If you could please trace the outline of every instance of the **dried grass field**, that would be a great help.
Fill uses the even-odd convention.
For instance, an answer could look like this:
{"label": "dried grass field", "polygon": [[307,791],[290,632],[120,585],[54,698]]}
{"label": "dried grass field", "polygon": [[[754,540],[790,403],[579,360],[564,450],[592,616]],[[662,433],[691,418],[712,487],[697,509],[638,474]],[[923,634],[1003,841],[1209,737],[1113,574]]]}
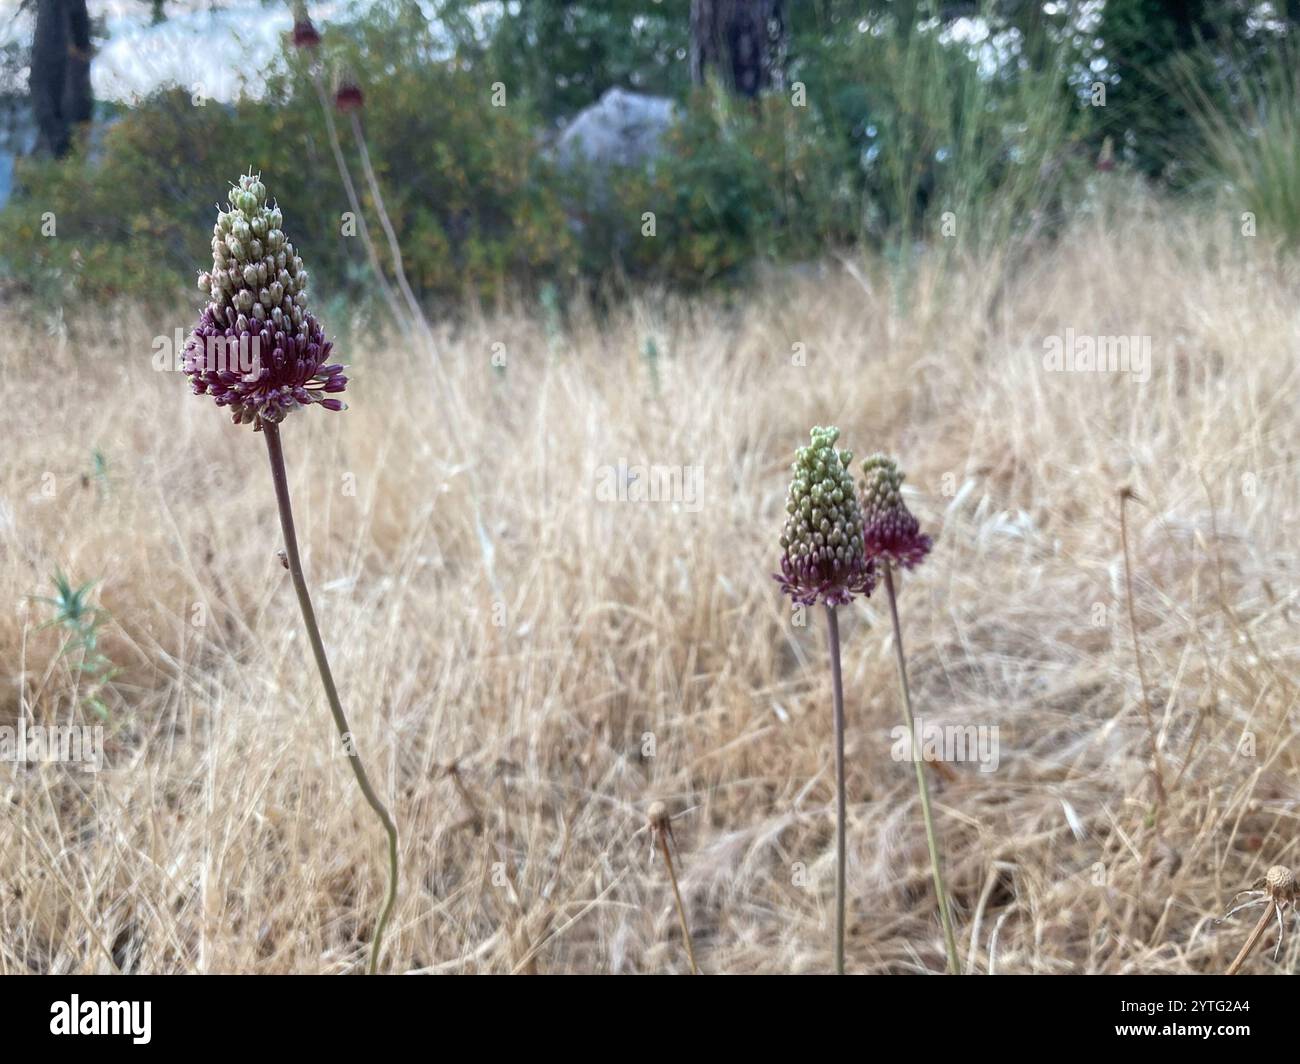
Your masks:
{"label": "dried grass field", "polygon": [[[797,620],[773,579],[791,458],[814,424],[837,424],[854,453],[895,452],[908,472],[909,504],[937,542],[927,562],[903,578],[900,602],[916,710],[929,723],[997,728],[997,770],[964,761],[929,771],[963,967],[974,973],[1217,972],[1233,958],[1253,919],[1215,923],[1234,893],[1297,854],[1300,516],[1295,276],[1230,228],[1139,198],[1082,216],[1056,244],[947,271],[922,263],[905,291],[867,259],[771,276],[745,293],[688,300],[649,295],[600,315],[576,305],[561,319],[528,306],[471,312],[437,329],[437,351],[328,318],[351,376],[348,412],[305,411],[282,427],[308,581],[357,743],[400,827],[403,884],[381,967],[396,973],[677,973],[688,969],[668,878],[645,829],[651,801],[668,803],[700,968],[711,973],[805,973],[830,969],[834,866],[830,685],[821,612]],[[118,670],[104,687],[106,767],[0,764],[0,972],[360,972],[385,887],[384,835],[358,795],[334,734],[288,578],[263,440],[151,365],[151,340],[190,326],[193,308],[180,303],[71,318],[62,333],[9,306],[3,332],[4,463],[0,466],[0,724],[90,721],[84,680],[42,602],[56,568],[85,583],[106,617],[98,646]],[[879,593],[841,610],[848,731],[848,970],[877,973],[941,972],[944,955],[911,765],[891,757],[899,709],[887,607]],[[1043,341],[1065,333],[1150,337],[1151,374],[1048,372]],[[1124,582],[1118,495],[1125,484],[1136,622],[1167,795],[1157,801]],[[627,467],[698,469],[697,494],[670,502],[607,498]],[[1294,969],[1300,940],[1289,936],[1276,963],[1269,934],[1247,971]]]}

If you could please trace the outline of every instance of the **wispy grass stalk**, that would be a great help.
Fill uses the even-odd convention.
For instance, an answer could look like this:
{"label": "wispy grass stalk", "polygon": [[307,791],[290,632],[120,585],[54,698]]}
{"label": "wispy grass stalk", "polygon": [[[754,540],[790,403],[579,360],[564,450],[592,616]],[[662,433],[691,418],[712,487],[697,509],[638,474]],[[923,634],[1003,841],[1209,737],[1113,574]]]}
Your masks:
{"label": "wispy grass stalk", "polygon": [[1152,777],[1158,810],[1163,809],[1166,801],[1166,790],[1162,760],[1159,752],[1158,739],[1145,672],[1135,611],[1126,509],[1127,501],[1138,498],[1130,487],[1124,485],[1119,492],[1120,523],[1123,557],[1127,608],[1139,681],[1142,705],[1149,743],[1152,766]]}

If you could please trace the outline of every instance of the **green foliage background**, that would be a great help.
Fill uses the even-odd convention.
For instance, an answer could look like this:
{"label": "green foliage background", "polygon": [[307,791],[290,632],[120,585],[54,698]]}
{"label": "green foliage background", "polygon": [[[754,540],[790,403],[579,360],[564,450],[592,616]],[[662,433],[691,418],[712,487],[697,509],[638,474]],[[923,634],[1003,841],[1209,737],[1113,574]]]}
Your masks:
{"label": "green foliage background", "polygon": [[[426,299],[493,298],[514,287],[630,280],[691,286],[739,277],[757,259],[802,260],[856,243],[900,250],[919,240],[986,251],[1019,233],[1048,234],[1083,190],[1103,137],[1112,137],[1125,164],[1153,180],[1252,179],[1257,198],[1295,154],[1295,124],[1262,107],[1249,77],[1274,51],[1262,36],[1241,48],[1245,9],[1226,0],[1109,0],[1100,25],[1082,27],[1066,3],[1048,15],[1031,3],[986,4],[987,40],[948,41],[926,5],[823,0],[788,7],[787,85],[754,102],[734,100],[715,86],[692,89],[688,80],[689,0],[610,0],[604,4],[523,0],[487,29],[468,0],[449,0],[440,7],[443,36],[434,35],[414,4],[388,0],[353,20],[325,26],[322,67],[353,69],[366,90],[363,127],[413,284]],[[285,211],[287,228],[311,266],[317,293],[356,301],[374,297],[360,241],[341,235],[340,215],[348,208],[304,55],[287,47],[258,94],[230,106],[195,102],[181,89],[162,90],[117,117],[93,154],[83,147],[68,161],[23,160],[16,195],[0,216],[0,278],[43,301],[155,296],[174,282],[177,289],[206,264],[214,206],[233,177],[250,166],[261,171]],[[653,169],[612,175],[607,194],[595,197],[583,173],[560,174],[549,150],[563,121],[616,85],[674,97],[680,117]],[[378,234],[345,116],[339,130],[373,229]],[[1251,123],[1272,122],[1271,159],[1252,158]],[[1086,87],[1094,78],[1108,82],[1107,107],[1086,107]],[[1237,42],[1237,77],[1223,77],[1219,55],[1226,40]],[[939,238],[944,217],[960,218],[955,240]],[[41,233],[47,211],[57,219],[57,240]],[[492,106],[495,82],[506,85],[507,106]],[[656,214],[655,237],[641,235],[646,211]],[[1287,194],[1272,194],[1274,213],[1289,211]],[[1286,91],[1293,77],[1258,81]]]}

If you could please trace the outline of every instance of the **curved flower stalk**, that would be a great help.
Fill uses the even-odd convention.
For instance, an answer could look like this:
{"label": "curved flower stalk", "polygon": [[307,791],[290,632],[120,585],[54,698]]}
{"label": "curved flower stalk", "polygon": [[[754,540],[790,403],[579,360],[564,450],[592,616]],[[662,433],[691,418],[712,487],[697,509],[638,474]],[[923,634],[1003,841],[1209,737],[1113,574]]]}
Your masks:
{"label": "curved flower stalk", "polygon": [[834,449],[840,432],[837,428],[816,426],[810,431],[811,446],[798,449],[786,505],[787,517],[780,543],[782,548],[781,573],[773,575],[787,595],[802,605],[825,605],[832,675],[836,789],[836,920],[834,954],[837,974],[844,974],[846,816],[844,753],[844,716],[837,606],[849,603],[855,595],[869,595],[875,583],[874,567],[864,554],[862,519],[849,467],[853,452]]}
{"label": "curved flower stalk", "polygon": [[[901,488],[904,477],[893,460],[877,453],[863,462],[862,499],[865,550],[868,557],[880,565],[889,600],[904,719],[908,734],[915,741],[914,717],[911,704],[893,574],[894,566],[910,569],[919,564],[932,548],[932,538],[920,532],[919,523],[903,502]],[[952,974],[959,973],[956,943],[942,874],[925,773],[920,757],[913,750],[913,760],[937,899],[945,941],[948,971]]]}
{"label": "curved flower stalk", "polygon": [[389,246],[398,285],[414,322],[419,325],[431,350],[435,347],[432,332],[407,279],[400,244],[388,214],[362,129],[360,115],[364,105],[364,95],[355,77],[347,70],[340,72],[334,98],[336,110],[348,117],[368,187]]}
{"label": "curved flower stalk", "polygon": [[406,332],[412,327],[395,296],[379,261],[376,247],[371,237],[349,169],[343,155],[334,118],[317,64],[313,60],[321,42],[321,37],[311,20],[304,0],[295,0],[293,7],[294,25],[290,39],[292,46],[308,55],[308,70],[321,107],[333,156],[369,262],[382,296],[395,322]]}
{"label": "curved flower stalk", "polygon": [[336,412],[346,408],[336,397],[348,383],[341,364],[326,364],[332,347],[308,307],[307,272],[283,231],[280,208],[268,205],[267,189],[251,172],[232,188],[227,209],[219,212],[212,242],[213,268],[199,276],[199,285],[212,298],[187,341],[185,367],[195,393],[210,395],[219,406],[230,407],[235,423],[251,423],[266,441],[285,546],[285,556],[331,713],[361,792],[388,834],[390,874],[388,895],[376,927],[368,971],[376,972],[384,934],[395,904],[399,876],[397,828],[371,784],[340,702],[308,592],[299,555],[279,429],[280,422],[292,412],[315,404]]}

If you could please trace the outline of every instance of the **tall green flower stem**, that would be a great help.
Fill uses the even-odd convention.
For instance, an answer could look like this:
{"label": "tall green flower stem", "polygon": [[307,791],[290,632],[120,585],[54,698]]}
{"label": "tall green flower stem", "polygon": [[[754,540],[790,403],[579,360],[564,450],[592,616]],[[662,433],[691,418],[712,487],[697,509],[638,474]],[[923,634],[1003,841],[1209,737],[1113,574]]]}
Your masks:
{"label": "tall green flower stem", "polygon": [[839,629],[836,607],[828,604],[826,610],[833,688],[833,719],[835,750],[835,772],[837,797],[836,812],[836,915],[835,958],[836,974],[843,975],[845,971],[844,958],[846,878],[846,801],[844,739],[845,725],[841,669]]}
{"label": "tall green flower stem", "polygon": [[[937,841],[924,769],[921,759],[913,749],[913,760],[935,887],[946,946],[948,972],[959,975],[958,954],[948,902],[941,871]],[[904,651],[891,564],[889,560],[882,559],[884,579],[889,601],[905,725],[912,744],[916,741],[913,714],[907,677]]]}
{"label": "tall green flower stem", "polygon": [[288,566],[312,649],[336,728],[344,743],[350,765],[365,799],[381,822],[388,836],[390,873],[388,895],[375,931],[368,970],[371,975],[376,973],[384,935],[395,905],[399,875],[397,830],[389,812],[374,790],[353,740],[351,730],[336,689],[304,577],[299,554],[281,442],[277,424],[263,420],[261,427],[266,441],[285,545]]}

